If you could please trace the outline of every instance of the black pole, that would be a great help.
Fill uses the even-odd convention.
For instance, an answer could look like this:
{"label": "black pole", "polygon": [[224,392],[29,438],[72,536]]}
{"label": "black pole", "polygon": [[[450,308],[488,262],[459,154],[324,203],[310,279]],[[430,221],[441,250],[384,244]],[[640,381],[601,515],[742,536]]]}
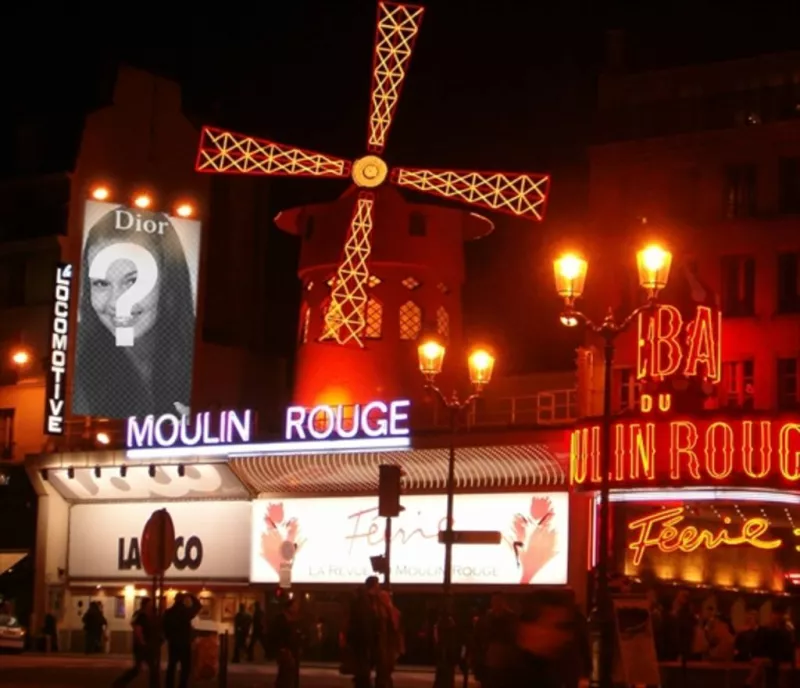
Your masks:
{"label": "black pole", "polygon": [[613,611],[609,583],[610,561],[610,480],[612,437],[612,377],[614,353],[614,332],[605,333],[604,365],[603,418],[602,416],[600,465],[601,479],[601,501],[598,527],[599,535],[597,606],[600,624],[600,639],[599,688],[613,688],[613,650],[614,636]]}
{"label": "black pole", "polygon": [[385,567],[384,582],[384,587],[386,591],[390,591],[391,587],[391,559],[392,537],[392,517],[386,517],[385,522],[385,532],[384,563]]}
{"label": "black pole", "polygon": [[447,614],[451,613],[452,601],[452,563],[453,531],[453,510],[455,483],[455,470],[456,440],[458,413],[458,408],[454,405],[449,405],[450,421],[450,438],[448,468],[446,488],[447,492],[445,546],[445,555],[443,581],[444,607]]}

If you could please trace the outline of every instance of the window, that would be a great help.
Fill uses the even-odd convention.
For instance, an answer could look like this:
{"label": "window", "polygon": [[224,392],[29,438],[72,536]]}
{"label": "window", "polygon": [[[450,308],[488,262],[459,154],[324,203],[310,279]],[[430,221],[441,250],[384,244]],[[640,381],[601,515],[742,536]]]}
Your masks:
{"label": "window", "polygon": [[723,366],[723,404],[728,407],[752,409],[754,399],[754,360],[748,360],[725,362]]}
{"label": "window", "polygon": [[636,377],[635,368],[619,368],[619,390],[620,394],[619,401],[619,411],[633,410],[638,408],[641,391],[641,386],[639,381]]}
{"label": "window", "polygon": [[20,307],[25,304],[26,262],[26,257],[22,256],[9,256],[0,260],[0,308],[11,308]]}
{"label": "window", "polygon": [[320,313],[322,322],[321,329],[320,341],[330,340],[335,338],[335,334],[329,330],[326,324],[326,319],[328,311],[331,305],[331,299],[328,295],[322,302],[320,306]]}
{"label": "window", "polygon": [[399,332],[401,340],[415,340],[419,336],[422,326],[422,316],[421,309],[417,304],[412,301],[408,301],[400,307],[399,314]]}
{"label": "window", "polygon": [[444,338],[446,341],[449,337],[450,332],[449,329],[449,315],[446,309],[441,305],[437,310],[436,314],[437,328],[437,334]]}
{"label": "window", "polygon": [[800,312],[800,272],[797,267],[800,256],[796,251],[778,254],[777,310],[781,313],[795,313]]}
{"label": "window", "polygon": [[755,214],[757,197],[756,190],[756,166],[752,164],[727,165],[724,170],[724,208],[725,216],[729,218],[751,217]]}
{"label": "window", "polygon": [[409,276],[401,281],[401,283],[404,287],[410,291],[412,291],[420,287],[421,283],[418,280],[411,276]]}
{"label": "window", "polygon": [[14,412],[13,408],[0,409],[0,458],[5,459],[9,459],[13,458],[13,449],[14,445],[13,438]]}
{"label": "window", "polygon": [[723,256],[721,260],[722,288],[722,302],[723,314],[727,316],[754,316],[755,288],[755,259],[750,256]]}
{"label": "window", "polygon": [[310,241],[313,237],[315,226],[315,221],[314,217],[309,215],[305,220],[304,227],[303,237],[305,241]]}
{"label": "window", "polygon": [[791,158],[781,158],[779,162],[779,196],[780,212],[785,213],[800,213],[800,158],[795,157]]}
{"label": "window", "polygon": [[800,396],[798,389],[798,360],[795,356],[794,358],[782,358],[777,360],[777,368],[778,396],[777,403],[779,410],[797,409]]}
{"label": "window", "polygon": [[304,303],[301,309],[300,325],[299,332],[299,343],[303,344],[307,343],[309,331],[311,310],[309,306]]}
{"label": "window", "polygon": [[368,299],[366,307],[365,337],[369,339],[379,339],[382,334],[382,323],[383,307],[381,303],[374,299]]}
{"label": "window", "polygon": [[426,218],[421,212],[412,212],[409,217],[409,236],[424,237],[427,235]]}

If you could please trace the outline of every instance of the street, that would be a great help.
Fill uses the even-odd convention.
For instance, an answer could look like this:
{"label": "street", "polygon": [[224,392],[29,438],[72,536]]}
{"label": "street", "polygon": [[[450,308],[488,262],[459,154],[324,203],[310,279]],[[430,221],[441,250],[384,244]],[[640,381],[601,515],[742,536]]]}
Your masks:
{"label": "street", "polygon": [[[0,683],[4,688],[31,687],[72,687],[91,688],[110,685],[115,678],[131,665],[128,657],[107,655],[88,657],[77,655],[48,655],[24,654],[19,656],[5,655],[0,656]],[[274,664],[256,664],[230,665],[228,683],[229,688],[264,688],[274,683],[275,670]],[[343,688],[353,686],[350,677],[341,676],[335,667],[308,666],[301,670],[301,684],[303,688]],[[433,673],[425,670],[403,671],[396,672],[394,684],[398,688],[414,688],[433,685]],[[218,684],[215,679],[210,681],[192,681],[191,685],[212,688]],[[143,674],[130,685],[134,688],[147,686],[147,677]]]}

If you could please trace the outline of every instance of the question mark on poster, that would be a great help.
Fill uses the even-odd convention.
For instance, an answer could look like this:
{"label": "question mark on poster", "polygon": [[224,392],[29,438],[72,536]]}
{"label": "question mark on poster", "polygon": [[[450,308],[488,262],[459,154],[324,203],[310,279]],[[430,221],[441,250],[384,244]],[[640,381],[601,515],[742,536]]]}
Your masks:
{"label": "question mark on poster", "polygon": [[[117,300],[115,306],[115,316],[117,320],[130,320],[132,307],[146,297],[153,289],[157,283],[159,270],[156,261],[151,252],[138,244],[123,242],[110,245],[98,252],[90,265],[89,274],[90,279],[105,279],[110,266],[117,260],[127,260],[133,262],[136,267],[137,273],[136,281]],[[131,347],[134,343],[134,328],[122,326],[115,328],[116,346]]]}

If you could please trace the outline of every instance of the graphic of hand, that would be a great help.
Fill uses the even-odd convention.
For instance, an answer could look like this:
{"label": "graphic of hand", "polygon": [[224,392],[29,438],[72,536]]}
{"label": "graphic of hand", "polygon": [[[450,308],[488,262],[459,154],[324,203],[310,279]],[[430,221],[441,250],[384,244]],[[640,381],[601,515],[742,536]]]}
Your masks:
{"label": "graphic of hand", "polygon": [[[265,519],[265,528],[261,538],[261,553],[262,557],[277,574],[280,570],[280,565],[283,560],[281,553],[281,549],[284,539],[278,527],[279,521],[277,522],[270,516],[274,505],[269,505]],[[281,505],[276,505],[280,507],[281,515],[283,510]]]}
{"label": "graphic of hand", "polygon": [[[291,560],[302,547],[306,540],[300,538],[298,519],[292,518],[284,523],[285,514],[282,503],[272,503],[268,505],[264,521],[265,526],[261,539],[261,553],[262,557],[276,573],[280,572],[281,564]],[[290,547],[291,556],[287,556],[287,543]]]}
{"label": "graphic of hand", "polygon": [[536,575],[556,554],[556,533],[550,524],[554,514],[550,498],[532,497],[528,516],[519,513],[514,516],[512,523],[512,531],[515,539],[510,543],[518,560],[518,564],[521,569],[520,584],[529,584]]}

